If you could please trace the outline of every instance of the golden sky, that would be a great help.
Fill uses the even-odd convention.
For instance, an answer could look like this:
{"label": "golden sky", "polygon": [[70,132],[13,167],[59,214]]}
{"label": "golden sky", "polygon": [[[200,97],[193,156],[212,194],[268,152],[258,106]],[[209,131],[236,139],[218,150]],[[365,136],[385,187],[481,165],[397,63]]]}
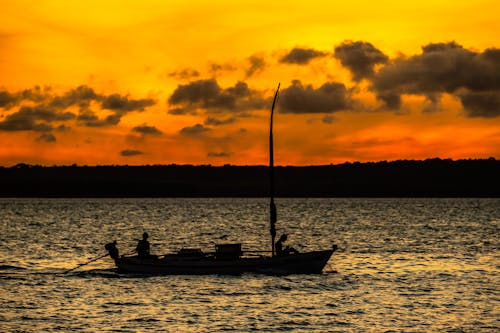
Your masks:
{"label": "golden sky", "polygon": [[120,164],[228,164],[246,165],[267,163],[268,116],[274,90],[281,81],[281,90],[275,122],[275,160],[278,165],[303,165],[404,159],[500,157],[500,6],[497,1],[313,1],[86,1],[0,1],[0,165],[9,166],[19,163],[50,165],[72,164],[87,165]]}

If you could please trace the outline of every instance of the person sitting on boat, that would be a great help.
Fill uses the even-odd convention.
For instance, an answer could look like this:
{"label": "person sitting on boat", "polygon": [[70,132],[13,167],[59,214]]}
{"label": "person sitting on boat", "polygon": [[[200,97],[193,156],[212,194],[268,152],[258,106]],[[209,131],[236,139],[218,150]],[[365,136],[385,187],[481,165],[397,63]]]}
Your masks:
{"label": "person sitting on boat", "polygon": [[294,254],[298,253],[298,251],[292,247],[286,246],[287,247],[283,248],[283,243],[286,242],[287,238],[287,234],[282,234],[277,242],[276,241],[275,247],[276,255],[279,256],[285,256],[290,254]]}
{"label": "person sitting on boat", "polygon": [[112,259],[117,259],[119,256],[119,251],[117,247],[117,242],[115,239],[114,241],[105,245],[105,249],[107,250],[109,254]]}
{"label": "person sitting on boat", "polygon": [[136,248],[136,252],[137,252],[139,257],[142,258],[147,258],[151,256],[150,253],[150,244],[148,240],[149,235],[147,234],[149,233],[145,232],[143,234],[143,239],[139,241]]}

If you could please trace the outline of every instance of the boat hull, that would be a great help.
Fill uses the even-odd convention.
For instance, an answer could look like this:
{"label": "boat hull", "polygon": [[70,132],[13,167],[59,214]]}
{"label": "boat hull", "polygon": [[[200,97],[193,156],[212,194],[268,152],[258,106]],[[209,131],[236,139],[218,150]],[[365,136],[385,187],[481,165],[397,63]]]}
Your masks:
{"label": "boat hull", "polygon": [[251,273],[276,275],[299,274],[320,274],[335,250],[330,250],[316,251],[277,257],[246,257],[230,260],[219,260],[213,257],[186,258],[173,255],[159,259],[151,258],[142,259],[137,257],[123,257],[114,259],[119,272],[130,273],[149,274],[172,275],[195,275],[218,274],[236,275],[244,273]]}

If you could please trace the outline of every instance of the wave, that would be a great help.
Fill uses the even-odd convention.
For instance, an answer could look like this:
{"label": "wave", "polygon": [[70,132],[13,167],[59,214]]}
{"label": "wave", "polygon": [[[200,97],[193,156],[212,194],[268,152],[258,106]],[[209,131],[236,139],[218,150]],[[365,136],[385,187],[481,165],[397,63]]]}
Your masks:
{"label": "wave", "polygon": [[27,270],[25,269],[27,268],[18,266],[10,265],[0,265],[0,271],[11,270]]}

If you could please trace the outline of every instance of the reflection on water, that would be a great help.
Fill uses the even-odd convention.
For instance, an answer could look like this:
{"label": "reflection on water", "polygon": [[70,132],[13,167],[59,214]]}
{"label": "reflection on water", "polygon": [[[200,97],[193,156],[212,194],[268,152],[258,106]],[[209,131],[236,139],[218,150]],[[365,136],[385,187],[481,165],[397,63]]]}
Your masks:
{"label": "reflection on water", "polygon": [[496,332],[498,327],[499,307],[499,253],[500,199],[278,199],[278,233],[286,231],[290,236],[290,243],[303,250],[326,248],[337,242],[341,248],[331,259],[326,273],[321,275],[295,275],[283,277],[253,275],[233,276],[137,276],[116,274],[109,257],[67,274],[61,273],[102,254],[105,242],[116,239],[123,254],[131,250],[145,229],[150,233],[154,253],[166,253],[185,246],[197,246],[209,251],[219,242],[242,242],[245,249],[269,248],[267,200],[261,199],[0,199],[0,320],[2,331],[41,332],[91,331],[156,332],[167,331],[188,332],[247,331],[268,332],[285,331],[310,332]]}

